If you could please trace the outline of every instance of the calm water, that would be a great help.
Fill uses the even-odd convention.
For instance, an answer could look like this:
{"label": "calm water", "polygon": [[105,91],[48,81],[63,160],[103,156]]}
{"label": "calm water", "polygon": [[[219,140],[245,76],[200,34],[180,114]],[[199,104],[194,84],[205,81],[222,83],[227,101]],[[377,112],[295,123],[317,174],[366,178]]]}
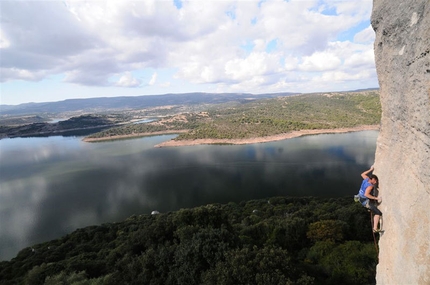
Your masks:
{"label": "calm water", "polygon": [[20,138],[0,140],[0,260],[7,260],[15,256],[19,250],[33,244],[57,238],[81,227],[108,222],[120,221],[134,214],[148,214],[155,210],[164,212],[213,203],[237,202],[274,196],[310,196],[335,197],[355,194],[361,181],[360,173],[373,163],[378,131],[365,131],[353,133],[310,136],[269,143],[238,146],[192,146],[172,148],[153,148],[155,144],[175,137],[164,136],[99,143],[83,143],[79,137]]}

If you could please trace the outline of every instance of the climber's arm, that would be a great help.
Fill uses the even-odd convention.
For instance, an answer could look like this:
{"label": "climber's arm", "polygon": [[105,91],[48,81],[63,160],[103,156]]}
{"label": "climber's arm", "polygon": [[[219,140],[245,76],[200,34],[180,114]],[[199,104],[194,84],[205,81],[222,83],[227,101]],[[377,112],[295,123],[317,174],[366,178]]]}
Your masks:
{"label": "climber's arm", "polygon": [[361,177],[364,179],[369,178],[368,175],[368,174],[374,170],[373,164],[370,169],[365,171],[362,173],[361,172]]}
{"label": "climber's arm", "polygon": [[371,192],[374,186],[372,185],[373,186],[368,186],[365,191],[365,197],[367,197],[369,199],[377,200],[378,198],[378,197],[371,195]]}

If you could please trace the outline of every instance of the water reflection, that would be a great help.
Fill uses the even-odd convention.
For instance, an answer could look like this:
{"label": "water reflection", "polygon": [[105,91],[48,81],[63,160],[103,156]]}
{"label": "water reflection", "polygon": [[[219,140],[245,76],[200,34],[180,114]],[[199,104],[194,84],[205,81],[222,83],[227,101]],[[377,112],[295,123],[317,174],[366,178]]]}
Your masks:
{"label": "water reflection", "polygon": [[173,148],[153,148],[157,144],[174,136],[164,136],[91,144],[81,142],[80,138],[60,137],[0,140],[0,259],[10,259],[23,247],[62,236],[80,227],[107,222],[120,221],[134,214],[149,214],[153,209],[163,212],[212,203],[240,202],[244,200],[265,198],[278,195],[335,197],[355,194],[361,180],[360,173],[373,163],[377,134],[376,130],[354,133],[310,136],[271,143],[237,146],[192,146]]}

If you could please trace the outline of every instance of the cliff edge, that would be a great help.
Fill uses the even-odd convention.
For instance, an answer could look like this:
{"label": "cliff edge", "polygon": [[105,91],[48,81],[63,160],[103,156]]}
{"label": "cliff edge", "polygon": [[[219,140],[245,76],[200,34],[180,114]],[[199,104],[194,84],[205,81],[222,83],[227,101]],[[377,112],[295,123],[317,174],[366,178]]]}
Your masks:
{"label": "cliff edge", "polygon": [[383,213],[383,227],[385,231],[381,236],[379,242],[380,249],[376,280],[378,284],[430,284],[430,0],[374,0],[372,19],[372,25],[376,33],[376,37],[374,45],[376,65],[380,87],[382,113],[380,133],[377,142],[375,172],[380,178],[380,194],[384,198],[380,208]]}

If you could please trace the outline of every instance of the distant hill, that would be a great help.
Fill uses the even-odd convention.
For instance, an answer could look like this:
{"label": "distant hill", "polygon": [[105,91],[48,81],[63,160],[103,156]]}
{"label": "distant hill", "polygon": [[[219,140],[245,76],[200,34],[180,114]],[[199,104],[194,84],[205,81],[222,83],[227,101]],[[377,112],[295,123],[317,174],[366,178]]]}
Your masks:
{"label": "distant hill", "polygon": [[93,113],[97,112],[114,110],[135,109],[171,105],[217,104],[234,101],[244,101],[293,95],[299,93],[281,93],[259,94],[258,95],[245,93],[197,93],[170,94],[160,95],[132,96],[94,98],[82,99],[70,99],[56,102],[36,103],[28,103],[17,105],[0,105],[0,115],[27,115],[45,113],[53,113],[76,112],[80,111]]}
{"label": "distant hill", "polygon": [[350,92],[355,92],[370,91],[376,91],[380,89],[378,88],[366,88],[364,89],[359,89],[353,90]]}

